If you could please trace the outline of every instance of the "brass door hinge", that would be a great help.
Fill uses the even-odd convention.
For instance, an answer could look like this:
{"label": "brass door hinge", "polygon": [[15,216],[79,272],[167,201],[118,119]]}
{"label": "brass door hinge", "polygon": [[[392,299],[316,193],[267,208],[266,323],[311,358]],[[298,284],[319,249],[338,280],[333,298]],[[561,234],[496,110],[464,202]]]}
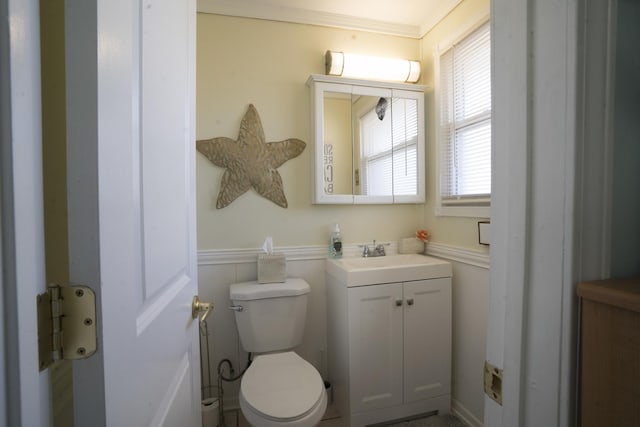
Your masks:
{"label": "brass door hinge", "polygon": [[56,361],[63,360],[83,359],[89,357],[96,352],[96,320],[95,293],[88,286],[63,286],[54,284],[48,286],[46,292],[37,296],[39,369],[43,371]]}

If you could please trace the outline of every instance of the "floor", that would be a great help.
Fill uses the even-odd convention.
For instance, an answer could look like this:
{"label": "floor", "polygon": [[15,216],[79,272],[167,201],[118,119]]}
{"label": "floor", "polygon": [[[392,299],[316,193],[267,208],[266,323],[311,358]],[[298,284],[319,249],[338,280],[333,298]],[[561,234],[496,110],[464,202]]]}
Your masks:
{"label": "floor", "polygon": [[[467,424],[461,421],[453,415],[448,414],[446,415],[435,415],[424,418],[404,421],[390,424],[384,424],[384,427],[467,427]],[[250,427],[249,423],[246,421],[239,410],[225,411],[224,420],[224,424],[219,424],[218,427]],[[343,423],[341,418],[329,407],[323,419],[318,427],[346,427]]]}
{"label": "floor", "polygon": [[466,424],[454,416],[455,415],[448,414],[444,415],[437,415],[419,419],[397,423],[391,424],[386,427],[467,427],[467,424]]}

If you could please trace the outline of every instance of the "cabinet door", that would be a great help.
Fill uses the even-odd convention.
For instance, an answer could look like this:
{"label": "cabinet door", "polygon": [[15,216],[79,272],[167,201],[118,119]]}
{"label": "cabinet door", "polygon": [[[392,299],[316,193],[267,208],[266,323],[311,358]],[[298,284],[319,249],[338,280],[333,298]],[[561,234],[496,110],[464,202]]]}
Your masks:
{"label": "cabinet door", "polygon": [[404,402],[408,403],[423,399],[450,393],[451,363],[451,278],[442,278],[404,283]]}
{"label": "cabinet door", "polygon": [[402,312],[403,308],[402,283],[377,285],[350,288],[348,293],[349,303],[349,330],[350,344],[349,359],[351,392],[350,390],[351,411],[356,412],[398,405],[402,402],[402,374],[403,352]]}

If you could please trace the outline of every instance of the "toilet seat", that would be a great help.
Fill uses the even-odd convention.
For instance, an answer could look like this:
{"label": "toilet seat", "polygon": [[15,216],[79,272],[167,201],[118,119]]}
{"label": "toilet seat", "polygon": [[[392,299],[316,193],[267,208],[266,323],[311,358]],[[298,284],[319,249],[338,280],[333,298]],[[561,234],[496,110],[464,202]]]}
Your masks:
{"label": "toilet seat", "polygon": [[269,354],[256,356],[252,363],[243,376],[241,384],[240,401],[243,412],[249,421],[255,416],[254,424],[267,425],[293,425],[308,426],[315,425],[323,416],[327,400],[323,382],[317,370],[309,363],[292,351],[281,353]]}

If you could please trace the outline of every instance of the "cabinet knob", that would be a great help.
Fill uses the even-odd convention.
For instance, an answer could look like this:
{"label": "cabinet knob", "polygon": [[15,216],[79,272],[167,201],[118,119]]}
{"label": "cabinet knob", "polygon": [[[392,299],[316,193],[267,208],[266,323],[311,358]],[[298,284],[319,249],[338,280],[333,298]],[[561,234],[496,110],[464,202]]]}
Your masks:
{"label": "cabinet knob", "polygon": [[395,302],[396,307],[397,306],[401,306],[403,305],[403,301],[401,299],[397,299]]}
{"label": "cabinet knob", "polygon": [[414,304],[414,299],[412,298],[408,298],[407,300],[407,304],[410,306]]}

